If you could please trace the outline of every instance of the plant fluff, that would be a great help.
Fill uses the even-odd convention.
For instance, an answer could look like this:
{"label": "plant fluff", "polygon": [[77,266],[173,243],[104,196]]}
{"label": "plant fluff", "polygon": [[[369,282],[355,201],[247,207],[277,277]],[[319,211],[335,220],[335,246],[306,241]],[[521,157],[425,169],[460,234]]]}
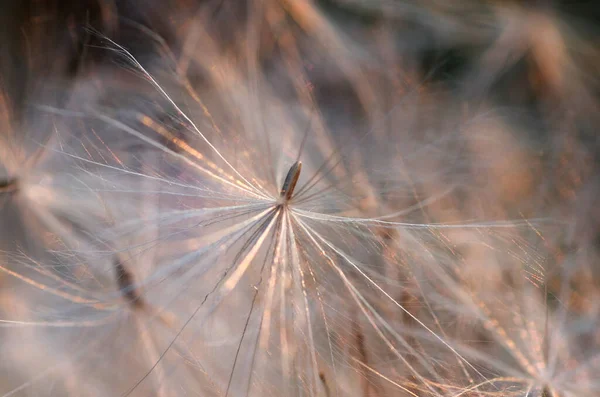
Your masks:
{"label": "plant fluff", "polygon": [[3,65],[0,89],[0,396],[465,396],[576,397],[600,395],[599,282],[597,140],[597,50],[585,21],[560,13],[562,9],[513,3],[464,1],[442,6],[428,1],[310,1],[290,0],[173,2],[85,2],[85,13],[40,8],[53,31],[32,16],[22,32],[29,40],[4,39],[18,49],[28,40],[36,55],[21,56],[23,76]]}

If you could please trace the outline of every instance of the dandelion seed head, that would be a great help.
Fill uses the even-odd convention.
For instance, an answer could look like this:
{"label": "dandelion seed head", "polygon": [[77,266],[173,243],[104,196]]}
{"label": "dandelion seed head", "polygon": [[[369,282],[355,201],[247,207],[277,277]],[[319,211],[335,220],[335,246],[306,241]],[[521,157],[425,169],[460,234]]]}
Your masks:
{"label": "dandelion seed head", "polygon": [[[590,153],[576,131],[592,122],[578,106],[594,107],[597,103],[583,82],[584,68],[567,45],[576,42],[560,14],[508,5],[469,2],[441,7],[425,2],[359,2],[332,4],[292,1],[209,4],[192,10],[180,1],[144,5],[148,18],[116,18],[110,34],[87,28],[81,68],[60,102],[39,97],[27,123],[8,123],[30,133],[23,139],[0,140],[0,200],[9,200],[1,221],[27,230],[38,249],[10,240],[3,227],[0,261],[2,350],[14,365],[2,366],[0,391],[6,395],[122,395],[170,395],[449,396],[591,396],[598,393],[594,375],[598,368],[595,228],[591,217],[595,187]],[[3,123],[17,114],[2,110]],[[158,9],[165,17],[151,18]]]}

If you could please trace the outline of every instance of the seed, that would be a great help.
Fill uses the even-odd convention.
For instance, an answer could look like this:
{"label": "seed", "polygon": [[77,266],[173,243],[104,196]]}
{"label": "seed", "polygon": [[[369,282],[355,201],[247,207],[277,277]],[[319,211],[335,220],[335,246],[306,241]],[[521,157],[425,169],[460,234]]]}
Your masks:
{"label": "seed", "polygon": [[288,172],[284,182],[281,190],[280,197],[286,201],[290,200],[294,191],[296,185],[298,181],[302,166],[302,162],[298,161],[293,164]]}
{"label": "seed", "polygon": [[0,193],[9,193],[13,192],[18,189],[17,188],[17,179],[13,178],[10,178],[6,179],[0,179]]}

